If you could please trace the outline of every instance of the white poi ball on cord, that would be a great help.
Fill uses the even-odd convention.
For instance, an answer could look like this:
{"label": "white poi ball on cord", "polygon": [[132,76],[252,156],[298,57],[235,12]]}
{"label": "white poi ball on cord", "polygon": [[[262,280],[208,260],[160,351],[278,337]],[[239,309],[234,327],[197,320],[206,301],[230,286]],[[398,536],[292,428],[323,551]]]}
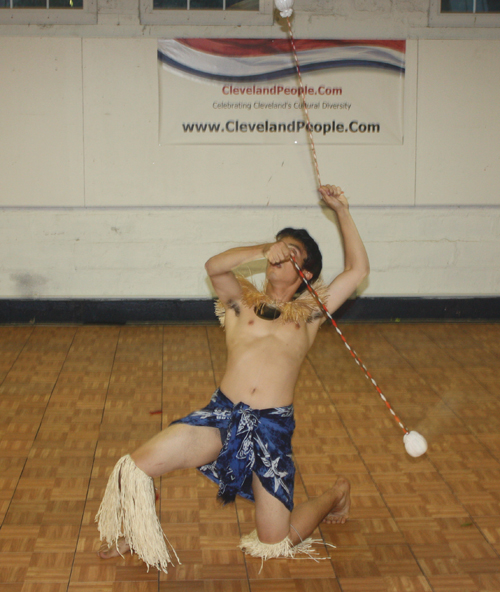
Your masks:
{"label": "white poi ball on cord", "polygon": [[427,451],[428,445],[426,439],[422,435],[415,431],[411,431],[404,435],[404,444],[407,452],[413,457],[418,457],[422,455]]}
{"label": "white poi ball on cord", "polygon": [[281,17],[286,18],[291,16],[293,12],[292,8],[293,6],[294,0],[274,0],[276,8],[280,11],[280,13]]}

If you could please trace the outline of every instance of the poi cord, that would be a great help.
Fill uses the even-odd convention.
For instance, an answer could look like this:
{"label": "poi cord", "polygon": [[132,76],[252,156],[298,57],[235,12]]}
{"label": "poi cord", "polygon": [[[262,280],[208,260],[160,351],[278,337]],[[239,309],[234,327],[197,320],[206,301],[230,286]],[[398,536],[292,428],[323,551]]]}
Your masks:
{"label": "poi cord", "polygon": [[[319,296],[309,283],[302,270],[295,260],[293,256],[290,257],[299,275],[309,291],[317,301],[324,313],[331,322],[344,344],[355,361],[364,373],[366,378],[369,379],[395,420],[404,432],[404,442],[407,452],[412,456],[417,457],[425,453],[427,449],[427,443],[424,437],[417,432],[408,430],[397,415],[375,380],[355,351],[349,344],[338,326]],[[322,186],[313,135],[313,128],[310,119],[306,101],[306,95],[301,73],[296,47],[290,20],[292,13],[293,0],[275,0],[275,6],[280,11],[280,15],[287,21],[291,45],[296,67],[298,79],[302,96],[303,107],[307,121],[307,129],[309,136],[311,150],[314,161],[315,170],[319,186]]]}
{"label": "poi cord", "polygon": [[307,288],[317,301],[341,338],[352,357],[365,374],[366,378],[370,380],[373,385],[396,421],[406,434],[410,433],[396,414],[373,377],[355,351],[348,343],[336,322],[319,296],[309,283],[300,267],[293,256],[290,257],[296,269]]}
{"label": "poi cord", "polygon": [[405,433],[404,438],[403,437],[406,450],[411,456],[416,457],[420,456],[426,452],[427,448],[427,443],[424,437],[416,431],[409,431],[404,425],[393,409],[391,405],[382,392],[380,388],[375,380],[355,351],[349,344],[332,316],[318,294],[310,284],[294,257],[291,254],[290,258],[299,275],[309,291],[317,301],[324,313],[330,321],[341,338],[344,344],[355,361],[364,373],[366,378],[369,379],[395,420]]}
{"label": "poi cord", "polygon": [[311,149],[314,161],[315,169],[319,186],[320,188],[322,184],[320,176],[319,168],[315,146],[313,136],[313,130],[310,119],[305,97],[305,90],[302,79],[301,72],[294,39],[289,15],[286,18],[288,26],[291,44],[295,61],[299,83],[301,89],[303,106],[307,121],[307,129],[309,136]]}

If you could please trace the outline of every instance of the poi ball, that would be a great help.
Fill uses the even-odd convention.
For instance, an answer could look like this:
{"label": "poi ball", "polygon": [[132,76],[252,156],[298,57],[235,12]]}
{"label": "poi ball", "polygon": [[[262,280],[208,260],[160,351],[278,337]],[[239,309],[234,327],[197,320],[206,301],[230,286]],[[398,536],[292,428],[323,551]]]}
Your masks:
{"label": "poi ball", "polygon": [[415,431],[411,431],[404,435],[404,443],[407,453],[413,457],[418,457],[422,455],[427,451],[428,445],[426,439],[422,435]]}
{"label": "poi ball", "polygon": [[294,0],[273,0],[275,1],[275,5],[276,7],[280,12],[281,17],[286,18],[291,16],[293,12],[292,8],[293,6]]}

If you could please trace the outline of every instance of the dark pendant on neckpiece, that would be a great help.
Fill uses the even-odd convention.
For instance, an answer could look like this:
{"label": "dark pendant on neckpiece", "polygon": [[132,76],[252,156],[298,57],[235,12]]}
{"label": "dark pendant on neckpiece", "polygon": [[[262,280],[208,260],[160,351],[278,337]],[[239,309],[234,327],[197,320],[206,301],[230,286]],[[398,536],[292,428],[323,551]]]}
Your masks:
{"label": "dark pendant on neckpiece", "polygon": [[267,320],[274,320],[280,317],[281,311],[277,308],[270,306],[266,304],[262,304],[254,307],[254,311],[257,316],[262,319]]}

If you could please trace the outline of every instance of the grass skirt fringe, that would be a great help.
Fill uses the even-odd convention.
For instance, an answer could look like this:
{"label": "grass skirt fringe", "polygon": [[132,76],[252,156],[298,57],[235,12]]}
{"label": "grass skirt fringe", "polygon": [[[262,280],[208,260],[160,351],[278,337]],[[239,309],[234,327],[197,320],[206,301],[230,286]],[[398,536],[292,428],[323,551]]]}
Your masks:
{"label": "grass skirt fringe", "polygon": [[114,544],[119,552],[118,545],[119,538],[123,538],[130,547],[148,567],[152,566],[167,573],[168,563],[174,565],[167,544],[169,544],[178,563],[180,563],[176,553],[163,532],[155,507],[155,492],[153,479],[136,466],[129,454],[119,460],[109,478],[105,493],[98,512],[95,519],[98,525],[101,540],[105,541],[110,549]]}
{"label": "grass skirt fringe", "polygon": [[298,554],[303,554],[316,561],[324,558],[318,558],[314,556],[318,553],[313,549],[312,545],[316,543],[323,543],[323,540],[315,540],[308,538],[294,546],[288,536],[283,541],[273,544],[267,544],[260,541],[256,530],[242,537],[240,543],[239,548],[249,555],[262,558],[262,567],[264,561],[273,558],[291,558],[296,559]]}

